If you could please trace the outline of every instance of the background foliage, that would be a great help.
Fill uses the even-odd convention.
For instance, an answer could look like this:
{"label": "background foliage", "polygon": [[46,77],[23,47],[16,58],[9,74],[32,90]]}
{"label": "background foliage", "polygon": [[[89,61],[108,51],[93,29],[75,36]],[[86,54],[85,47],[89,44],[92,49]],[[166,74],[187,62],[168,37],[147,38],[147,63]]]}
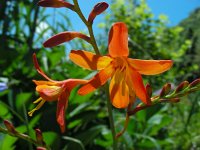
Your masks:
{"label": "background foliage", "polygon": [[[99,90],[85,96],[81,96],[77,95],[77,88],[72,91],[66,116],[67,122],[67,133],[61,134],[55,118],[56,107],[55,103],[48,103],[31,118],[27,116],[27,112],[34,107],[32,103],[37,97],[32,79],[41,79],[34,69],[31,59],[32,53],[36,52],[41,65],[45,72],[54,79],[62,80],[68,78],[89,78],[92,73],[77,66],[68,60],[67,54],[70,48],[76,49],[80,48],[89,50],[91,47],[79,40],[75,40],[67,46],[61,46],[51,49],[44,49],[42,43],[50,36],[63,31],[73,29],[69,19],[64,12],[47,13],[45,9],[36,6],[37,0],[3,0],[0,5],[0,81],[7,82],[9,89],[0,92],[0,124],[5,119],[11,120],[17,128],[18,131],[34,137],[34,128],[40,128],[43,132],[46,143],[53,149],[82,149],[82,145],[87,149],[111,149],[112,143],[112,136],[109,128],[104,91]],[[97,36],[97,41],[101,50],[107,53],[107,35],[112,23],[119,21],[123,21],[128,25],[129,31],[129,46],[131,57],[145,59],[170,59],[174,60],[174,67],[169,71],[161,75],[155,76],[144,76],[145,83],[150,83],[153,87],[153,91],[159,91],[163,84],[170,82],[176,85],[185,79],[191,81],[200,76],[200,65],[200,30],[199,26],[200,22],[200,9],[195,10],[189,17],[181,22],[179,26],[171,27],[167,26],[167,16],[161,15],[156,19],[144,0],[139,1],[125,0],[113,0],[109,10],[105,17],[105,22],[98,24],[105,32]],[[140,149],[195,149],[200,147],[200,139],[199,132],[200,124],[199,120],[200,114],[199,108],[200,104],[199,97],[200,92],[183,98],[179,104],[166,104],[153,107],[140,112],[131,118],[127,131],[119,140],[119,149],[125,150]],[[34,149],[34,146],[22,140],[12,137],[8,135],[0,134],[0,149]],[[122,129],[125,118],[125,112],[122,110],[114,110],[115,124],[118,132]],[[55,18],[55,13],[66,22],[64,23],[49,18]]]}

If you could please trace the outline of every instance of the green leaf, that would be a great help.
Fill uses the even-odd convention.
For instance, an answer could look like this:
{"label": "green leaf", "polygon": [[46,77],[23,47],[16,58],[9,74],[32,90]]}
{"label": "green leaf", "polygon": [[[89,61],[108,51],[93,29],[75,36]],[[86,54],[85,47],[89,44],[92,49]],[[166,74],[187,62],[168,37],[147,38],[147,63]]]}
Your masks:
{"label": "green leaf", "polygon": [[16,96],[16,108],[18,112],[23,113],[23,105],[27,103],[27,101],[29,101],[31,99],[32,93],[27,93],[23,92],[25,93],[21,93]]}
{"label": "green leaf", "polygon": [[98,135],[100,134],[103,128],[105,128],[105,126],[103,125],[99,125],[94,127],[93,127],[87,130],[86,130],[78,135],[77,137],[80,139],[81,139],[81,140],[84,144],[85,145],[86,145],[93,142],[94,140],[97,136]]}
{"label": "green leaf", "polygon": [[43,136],[45,143],[53,149],[58,149],[58,148],[60,144],[60,138],[57,133],[53,132],[43,132]]}
{"label": "green leaf", "polygon": [[66,136],[63,136],[63,139],[69,141],[76,143],[81,146],[79,147],[83,150],[85,150],[83,143],[78,139]]}
{"label": "green leaf", "polygon": [[[0,141],[0,149],[3,150],[14,150],[15,148],[15,144],[14,146],[15,142],[19,139],[18,138],[10,136],[11,135],[3,135],[5,136],[1,136],[3,137]],[[25,125],[24,125],[17,127],[16,130],[21,133],[23,133],[27,131],[27,129]]]}
{"label": "green leaf", "polygon": [[7,119],[11,118],[12,116],[8,108],[7,109],[7,105],[5,105],[0,99],[0,118]]}

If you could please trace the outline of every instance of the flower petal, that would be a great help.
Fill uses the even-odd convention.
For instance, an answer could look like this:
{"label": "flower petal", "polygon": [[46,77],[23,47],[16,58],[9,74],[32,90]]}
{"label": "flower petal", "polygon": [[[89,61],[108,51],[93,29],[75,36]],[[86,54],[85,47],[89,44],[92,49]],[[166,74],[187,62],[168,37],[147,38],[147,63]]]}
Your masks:
{"label": "flower petal", "polygon": [[112,105],[116,107],[117,108],[127,108],[127,107],[129,103],[129,89],[127,85],[125,80],[124,73],[123,73],[120,71],[116,71],[111,80],[109,88],[110,95],[110,99],[112,103]]}
{"label": "flower petal", "polygon": [[75,38],[80,38],[88,42],[89,44],[90,42],[90,38],[84,34],[77,32],[67,31],[65,32],[64,32],[57,34],[53,36],[43,43],[43,46],[46,47],[53,47],[61,44],[65,42],[67,42]]}
{"label": "flower petal", "polygon": [[33,82],[37,85],[60,85],[58,83],[49,81],[41,81],[33,80]]}
{"label": "flower petal", "polygon": [[37,58],[35,52],[32,57],[33,57],[33,62],[36,69],[38,73],[44,77],[46,79],[53,82],[57,82],[57,81],[50,79],[41,69],[38,63]]}
{"label": "flower petal", "polygon": [[74,9],[74,5],[71,4],[65,1],[61,0],[40,0],[38,3],[39,6],[46,7],[50,7],[57,8],[66,7],[72,10]]}
{"label": "flower petal", "polygon": [[109,34],[109,45],[108,50],[109,48],[109,54],[113,57],[127,56],[129,55],[128,42],[128,30],[126,24],[121,22],[117,22],[119,23],[115,23],[112,27]]}
{"label": "flower petal", "polygon": [[59,86],[52,86],[44,85],[40,85],[36,87],[36,91],[39,92],[40,95],[44,100],[49,101],[57,100],[59,95],[60,95],[60,94],[62,90],[63,89]]}
{"label": "flower petal", "polygon": [[72,89],[77,86],[82,84],[86,84],[88,81],[89,80],[77,79],[68,79],[66,80],[65,81],[65,82],[62,87],[64,87],[68,90],[67,91],[71,92]]}
{"label": "flower petal", "polygon": [[150,98],[149,98],[144,85],[142,79],[141,75],[136,71],[134,69],[130,68],[129,71],[129,78],[130,78],[132,82],[132,86],[135,93],[138,98],[144,103],[148,105],[152,104],[151,103]]}
{"label": "flower petal", "polygon": [[173,61],[171,60],[148,60],[132,59],[128,59],[129,62],[131,66],[135,69],[141,74],[148,75],[152,75],[159,74],[166,71],[170,69],[173,64]]}
{"label": "flower petal", "polygon": [[108,66],[104,69],[100,71],[86,84],[79,89],[78,94],[83,95],[87,94],[95,90],[99,87],[105,84],[107,80],[111,77],[114,70],[113,66],[111,65]]}
{"label": "flower petal", "polygon": [[107,56],[104,56],[96,55],[90,52],[80,50],[74,51],[76,50],[72,50],[69,55],[70,59],[76,64],[84,68],[92,70],[100,70],[104,68],[109,65],[112,60],[112,58]]}
{"label": "flower petal", "polygon": [[68,100],[70,93],[64,90],[63,91],[59,97],[58,96],[57,110],[56,114],[58,125],[59,123],[62,133],[66,132],[65,131],[65,112],[68,105]]}

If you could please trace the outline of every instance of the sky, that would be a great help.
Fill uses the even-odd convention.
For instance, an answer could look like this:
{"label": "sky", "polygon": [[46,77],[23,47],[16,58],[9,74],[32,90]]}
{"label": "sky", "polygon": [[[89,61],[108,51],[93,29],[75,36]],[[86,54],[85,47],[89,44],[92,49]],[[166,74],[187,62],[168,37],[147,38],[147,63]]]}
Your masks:
{"label": "sky", "polygon": [[[168,16],[169,22],[168,26],[173,26],[177,25],[180,21],[188,17],[191,12],[196,8],[200,7],[200,0],[146,0],[148,5],[152,11],[156,19],[161,13],[167,16]],[[72,23],[73,27],[71,30],[76,31],[86,31],[87,33],[87,29],[78,16],[74,12],[70,10],[66,11],[66,9],[64,8],[55,9],[47,8],[47,13],[48,15],[52,15],[54,10],[57,10],[54,12],[58,13],[58,11],[60,11],[70,17],[71,25]],[[110,4],[110,0],[81,0],[77,1],[79,2],[82,12],[84,12],[86,19],[92,9],[96,3],[100,2],[105,1],[109,4]],[[98,24],[104,21],[104,15],[101,14],[95,19],[93,24],[94,34],[97,35],[103,32],[103,29],[98,29]],[[52,18],[52,22],[56,20],[53,19],[55,19],[61,23],[64,23],[65,21],[58,17],[57,18],[55,13],[54,17],[50,17],[48,18]],[[49,35],[53,36],[49,33],[45,39],[49,38]],[[72,0],[67,1],[72,3]],[[70,47],[66,48],[70,50]],[[69,46],[69,45],[70,44],[66,45]],[[45,28],[47,27],[42,27]]]}
{"label": "sky", "polygon": [[170,26],[172,26],[176,25],[182,20],[189,16],[189,15],[195,8],[200,7],[200,0],[147,0],[147,2],[152,11],[155,15],[156,16],[160,15],[158,14],[163,14],[167,15],[170,22]]}
{"label": "sky", "polygon": [[[160,14],[164,14],[168,16],[169,22],[169,26],[174,26],[178,24],[179,22],[185,18],[187,18],[189,15],[195,8],[200,7],[200,0],[147,0],[147,3],[155,16],[156,19]],[[102,0],[90,0],[90,3],[86,3],[87,0],[79,0],[80,6],[83,11],[85,16],[88,16],[89,13],[92,9],[95,4],[102,1]],[[76,14],[70,12],[70,15],[73,21],[74,21],[75,29],[80,30],[87,30],[79,19]],[[101,15],[96,18],[94,24],[94,28],[95,30],[99,30],[98,27],[97,28],[99,22],[103,21],[103,16]],[[109,0],[103,0],[105,1],[108,3],[111,1]]]}
{"label": "sky", "polygon": [[[188,17],[189,15],[195,8],[200,7],[200,0],[146,0],[148,5],[152,11],[156,18],[161,14],[166,14],[164,15],[168,16],[169,22],[168,26],[173,26],[177,25],[180,21]],[[67,12],[65,8],[62,8],[58,10],[61,11],[71,18],[71,21],[73,26],[73,30],[78,31],[87,31],[86,27],[85,26],[75,13],[70,10],[68,11]],[[102,2],[103,0],[79,0],[79,3],[82,11],[86,17],[86,19],[95,4],[99,2]],[[96,34],[97,32],[97,34],[104,30],[98,28],[98,24],[103,21],[104,16],[103,15],[99,15],[95,20],[93,26]],[[52,14],[52,8],[51,11],[48,7],[47,11],[49,12],[46,14]],[[110,0],[104,0],[105,1],[109,4],[110,4]],[[73,3],[72,0],[67,0],[72,3]],[[59,19],[61,18],[57,18],[55,19]],[[65,20],[61,20],[62,22]]]}

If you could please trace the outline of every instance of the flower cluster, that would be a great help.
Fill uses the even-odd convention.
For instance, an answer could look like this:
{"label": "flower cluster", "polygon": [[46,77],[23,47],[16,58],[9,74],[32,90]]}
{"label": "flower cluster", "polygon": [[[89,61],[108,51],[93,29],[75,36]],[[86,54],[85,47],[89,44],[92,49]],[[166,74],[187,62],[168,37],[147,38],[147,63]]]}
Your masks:
{"label": "flower cluster", "polygon": [[[47,81],[40,81],[32,80],[36,85],[36,90],[40,96],[34,103],[40,103],[29,113],[30,117],[36,110],[40,109],[45,102],[58,101],[57,108],[57,121],[63,133],[65,130],[65,111],[67,107],[70,93],[73,88],[78,85],[82,85],[78,91],[78,94],[83,95],[90,93],[102,86],[110,80],[109,85],[109,89],[110,101],[115,108],[123,109],[127,109],[127,115],[125,124],[125,128],[127,127],[129,116],[136,113],[138,111],[153,105],[159,102],[169,101],[172,102],[178,101],[178,93],[190,85],[188,92],[194,87],[194,83],[183,83],[176,89],[175,94],[168,96],[167,95],[171,89],[169,84],[165,85],[159,96],[152,97],[152,91],[150,85],[144,86],[142,75],[156,75],[164,72],[170,69],[173,64],[173,60],[144,60],[129,58],[128,37],[128,29],[125,23],[121,22],[117,22],[112,25],[108,37],[108,54],[103,56],[100,54],[93,34],[92,27],[93,22],[96,17],[107,9],[109,5],[105,2],[101,2],[95,5],[88,17],[88,19],[85,18],[80,9],[77,0],[73,0],[74,4],[61,0],[41,0],[37,5],[44,7],[52,7],[56,8],[65,7],[77,13],[87,27],[89,32],[89,36],[81,33],[80,32],[70,31],[63,32],[55,35],[43,43],[44,47],[53,47],[69,41],[75,38],[80,38],[92,45],[96,54],[85,50],[71,50],[69,56],[72,62],[83,68],[91,70],[97,70],[98,72],[95,76],[88,80],[76,79],[69,79],[62,81],[56,81],[49,78],[40,68],[34,53],[33,56],[33,62],[38,73],[44,77]],[[136,98],[140,99],[142,103],[135,107],[135,109],[131,110]],[[124,130],[117,135],[120,136],[124,131]],[[199,81],[197,81],[199,85]]]}

